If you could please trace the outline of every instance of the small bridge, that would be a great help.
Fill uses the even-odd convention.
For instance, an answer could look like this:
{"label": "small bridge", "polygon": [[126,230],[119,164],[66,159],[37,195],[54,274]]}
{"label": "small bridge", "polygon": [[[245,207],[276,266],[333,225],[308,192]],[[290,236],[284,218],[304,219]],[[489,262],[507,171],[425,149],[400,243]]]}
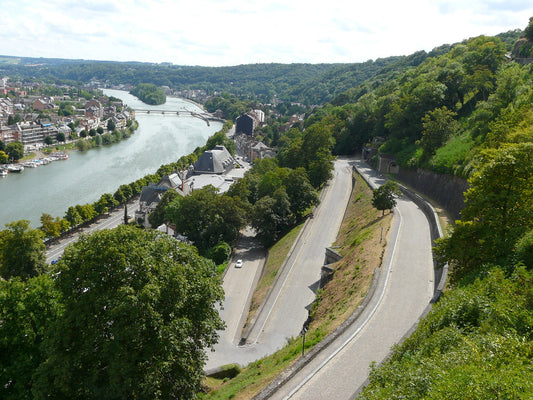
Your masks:
{"label": "small bridge", "polygon": [[187,110],[183,109],[177,110],[162,110],[134,109],[135,113],[148,114],[158,114],[169,115],[186,116],[190,116],[198,118],[204,120],[208,126],[210,125],[209,121],[226,122],[223,119],[215,117],[211,114],[207,113],[200,113]]}

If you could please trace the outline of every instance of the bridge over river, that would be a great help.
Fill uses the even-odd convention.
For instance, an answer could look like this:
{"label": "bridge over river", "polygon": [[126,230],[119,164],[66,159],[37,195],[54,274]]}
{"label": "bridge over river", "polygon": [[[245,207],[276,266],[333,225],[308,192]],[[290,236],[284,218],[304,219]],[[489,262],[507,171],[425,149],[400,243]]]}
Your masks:
{"label": "bridge over river", "polygon": [[225,122],[225,120],[214,116],[212,114],[203,112],[204,113],[200,113],[184,109],[174,110],[140,109],[134,109],[136,114],[140,113],[151,114],[163,114],[182,116],[190,116],[202,119],[206,122],[208,126],[210,125],[209,121]]}

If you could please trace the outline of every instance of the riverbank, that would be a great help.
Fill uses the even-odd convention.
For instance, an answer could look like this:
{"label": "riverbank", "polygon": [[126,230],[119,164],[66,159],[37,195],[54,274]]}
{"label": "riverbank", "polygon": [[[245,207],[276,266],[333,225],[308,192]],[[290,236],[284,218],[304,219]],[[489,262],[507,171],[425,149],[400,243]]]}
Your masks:
{"label": "riverbank", "polygon": [[[69,157],[68,162],[52,163],[45,168],[26,169],[22,174],[16,174],[0,180],[0,193],[4,207],[0,207],[0,228],[10,222],[23,219],[30,220],[31,227],[39,227],[42,212],[55,216],[63,216],[69,206],[96,202],[103,193],[114,193],[122,183],[135,181],[140,178],[153,173],[162,165],[174,162],[184,155],[190,154],[197,147],[202,147],[210,136],[221,129],[222,124],[211,122],[209,127],[201,119],[177,117],[173,114],[153,114],[147,115],[137,115],[138,129],[128,140],[123,140],[110,146],[101,146],[90,151],[78,151],[68,150]],[[131,108],[153,108],[144,105],[136,98],[124,91],[105,89],[106,95],[120,98]],[[177,110],[186,107],[192,110],[198,110],[193,105],[181,99],[169,98],[164,106],[158,106],[157,109]]]}

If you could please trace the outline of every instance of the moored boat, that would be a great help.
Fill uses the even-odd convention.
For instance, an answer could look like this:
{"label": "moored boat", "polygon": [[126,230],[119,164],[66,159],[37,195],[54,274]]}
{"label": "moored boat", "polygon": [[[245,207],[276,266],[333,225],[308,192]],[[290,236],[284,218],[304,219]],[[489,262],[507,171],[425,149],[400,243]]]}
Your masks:
{"label": "moored boat", "polygon": [[18,173],[23,171],[24,170],[24,166],[20,164],[12,164],[14,165],[9,165],[7,169],[8,169],[9,172],[13,172]]}

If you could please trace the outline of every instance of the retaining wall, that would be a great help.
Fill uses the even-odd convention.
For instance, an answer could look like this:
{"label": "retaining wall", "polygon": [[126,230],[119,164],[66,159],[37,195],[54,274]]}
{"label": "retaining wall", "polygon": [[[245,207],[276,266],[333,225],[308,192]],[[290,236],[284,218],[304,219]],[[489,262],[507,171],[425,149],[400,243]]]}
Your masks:
{"label": "retaining wall", "polygon": [[460,219],[460,213],[464,206],[464,192],[468,189],[469,185],[465,179],[459,178],[454,176],[436,173],[428,170],[419,169],[415,171],[401,169],[398,175],[399,180],[400,180],[414,189],[433,199],[445,208],[455,220]]}

